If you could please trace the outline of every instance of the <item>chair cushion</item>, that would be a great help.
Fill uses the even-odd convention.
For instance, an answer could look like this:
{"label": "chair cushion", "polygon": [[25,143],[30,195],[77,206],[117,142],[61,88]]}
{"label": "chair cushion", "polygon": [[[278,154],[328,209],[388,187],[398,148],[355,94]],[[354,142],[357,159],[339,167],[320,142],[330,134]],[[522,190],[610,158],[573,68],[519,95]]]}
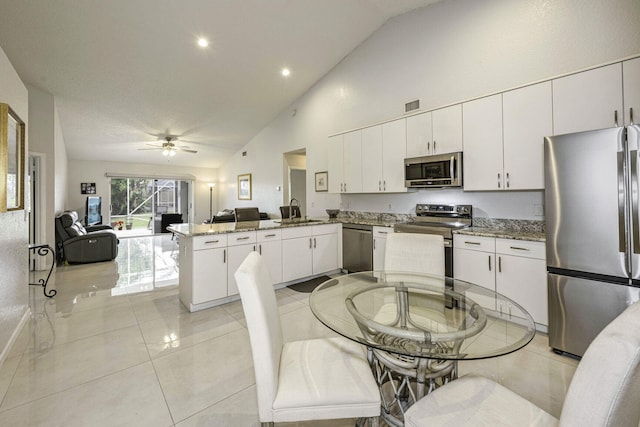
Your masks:
{"label": "chair cushion", "polygon": [[279,422],[362,417],[374,417],[380,415],[380,399],[379,392],[370,367],[366,359],[366,350],[360,345],[341,337],[290,342],[284,345],[280,361],[280,370],[277,396],[273,403],[273,421]]}
{"label": "chair cushion", "polygon": [[473,375],[466,375],[439,388],[426,396],[411,407],[405,414],[405,427],[440,426],[485,426],[489,427],[510,426],[558,426],[558,420],[532,403],[501,385],[484,377]]}

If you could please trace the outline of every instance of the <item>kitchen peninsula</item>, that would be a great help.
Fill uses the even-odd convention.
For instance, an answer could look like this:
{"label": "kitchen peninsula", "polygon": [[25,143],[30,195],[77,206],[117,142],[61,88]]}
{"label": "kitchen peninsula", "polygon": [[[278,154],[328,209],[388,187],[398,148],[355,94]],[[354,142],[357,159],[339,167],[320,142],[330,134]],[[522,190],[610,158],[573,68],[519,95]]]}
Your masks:
{"label": "kitchen peninsula", "polygon": [[251,251],[258,251],[266,260],[270,271],[272,282],[278,288],[324,274],[338,272],[342,266],[341,223],[334,220],[288,220],[284,219],[213,224],[174,224],[167,229],[179,236],[179,299],[192,312],[240,299],[234,276],[235,271]]}

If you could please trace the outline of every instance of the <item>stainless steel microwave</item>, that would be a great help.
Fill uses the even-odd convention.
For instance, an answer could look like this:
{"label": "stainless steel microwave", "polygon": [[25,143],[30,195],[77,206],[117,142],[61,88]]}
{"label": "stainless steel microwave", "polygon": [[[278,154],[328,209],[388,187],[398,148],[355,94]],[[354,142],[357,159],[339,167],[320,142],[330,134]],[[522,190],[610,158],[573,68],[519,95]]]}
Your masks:
{"label": "stainless steel microwave", "polygon": [[405,186],[409,188],[427,188],[450,187],[462,187],[462,152],[451,153],[411,158],[405,159]]}

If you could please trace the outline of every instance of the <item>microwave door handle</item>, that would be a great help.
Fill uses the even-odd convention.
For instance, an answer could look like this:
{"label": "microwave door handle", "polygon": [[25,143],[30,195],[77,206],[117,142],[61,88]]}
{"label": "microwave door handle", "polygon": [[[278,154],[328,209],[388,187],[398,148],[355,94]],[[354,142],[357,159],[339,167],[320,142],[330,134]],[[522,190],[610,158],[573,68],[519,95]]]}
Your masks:
{"label": "microwave door handle", "polygon": [[450,167],[450,174],[451,182],[453,183],[454,176],[455,170],[455,155],[453,155],[451,156]]}

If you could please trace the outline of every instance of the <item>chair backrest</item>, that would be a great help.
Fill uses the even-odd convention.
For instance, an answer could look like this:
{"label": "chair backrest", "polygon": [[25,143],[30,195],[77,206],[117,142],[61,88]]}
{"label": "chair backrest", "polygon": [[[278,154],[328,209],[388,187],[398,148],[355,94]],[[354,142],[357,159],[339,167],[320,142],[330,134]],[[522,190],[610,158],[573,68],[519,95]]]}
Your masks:
{"label": "chair backrest", "polygon": [[445,276],[444,240],[442,236],[437,235],[414,233],[391,233],[387,235],[384,260],[384,272],[400,272],[424,274],[429,274],[439,276]]}
{"label": "chair backrest", "polygon": [[589,346],[577,368],[566,396],[560,419],[560,426],[583,426],[638,427],[640,420],[640,407],[639,403],[640,391],[640,301],[630,306],[604,329],[600,333]]}
{"label": "chair backrest", "polygon": [[255,221],[260,220],[260,215],[259,211],[257,207],[251,207],[247,208],[235,208],[235,216],[236,222],[247,221]]}
{"label": "chair backrest", "polygon": [[276,299],[269,272],[263,259],[257,252],[253,251],[247,257],[234,274],[240,294],[251,343],[257,391],[259,416],[262,422],[272,421],[272,406],[278,387],[278,380],[279,366],[283,343],[279,312]]}
{"label": "chair backrest", "polygon": [[77,212],[73,211],[65,211],[58,216],[57,216],[55,220],[56,224],[56,231],[62,241],[68,240],[70,238],[78,236],[87,234],[87,232],[83,225],[79,222]]}

